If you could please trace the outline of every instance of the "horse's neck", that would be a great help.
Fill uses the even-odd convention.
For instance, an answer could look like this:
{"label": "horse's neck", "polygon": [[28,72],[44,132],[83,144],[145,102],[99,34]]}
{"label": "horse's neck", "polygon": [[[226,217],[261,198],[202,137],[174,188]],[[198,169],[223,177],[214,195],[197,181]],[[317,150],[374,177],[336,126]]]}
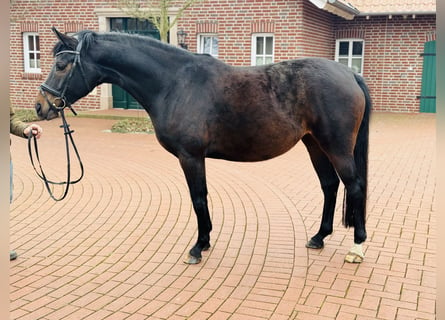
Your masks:
{"label": "horse's neck", "polygon": [[[150,47],[149,43],[145,44],[135,44],[130,47],[126,44],[120,42],[104,41],[102,45],[96,49],[97,55],[97,63],[103,75],[102,82],[110,83],[118,85],[129,93],[142,105],[148,110],[164,88],[169,86],[169,82],[174,81],[175,76],[175,72],[181,66],[178,57],[167,48],[159,47]],[[179,50],[179,56],[181,55],[181,51]]]}

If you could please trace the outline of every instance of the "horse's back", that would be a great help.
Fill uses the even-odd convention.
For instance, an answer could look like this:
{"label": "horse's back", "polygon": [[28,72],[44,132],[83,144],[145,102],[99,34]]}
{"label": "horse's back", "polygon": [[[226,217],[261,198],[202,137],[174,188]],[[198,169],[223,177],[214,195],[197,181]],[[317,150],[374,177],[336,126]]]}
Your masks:
{"label": "horse's back", "polygon": [[353,96],[362,92],[355,79],[354,74],[349,68],[337,62],[322,58],[303,58],[294,60],[287,61],[271,65],[267,72],[273,77],[275,85],[280,87],[282,91],[291,89],[295,92],[303,94],[306,101],[311,96],[323,98],[340,99],[344,96]]}

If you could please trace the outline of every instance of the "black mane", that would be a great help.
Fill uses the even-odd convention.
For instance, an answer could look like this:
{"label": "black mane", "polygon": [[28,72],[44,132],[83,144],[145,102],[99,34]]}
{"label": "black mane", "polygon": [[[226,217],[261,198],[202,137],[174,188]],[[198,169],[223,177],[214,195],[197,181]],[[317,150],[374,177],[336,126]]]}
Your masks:
{"label": "black mane", "polygon": [[122,32],[117,32],[113,31],[111,32],[107,32],[98,34],[94,34],[102,40],[109,41],[115,41],[127,44],[130,48],[135,44],[145,44],[149,45],[153,49],[159,49],[166,50],[169,52],[174,52],[176,53],[181,52],[191,54],[191,53],[185,50],[182,50],[177,47],[148,36],[145,36],[137,34],[130,34]]}
{"label": "black mane", "polygon": [[[113,31],[111,32],[97,33],[93,31],[89,30],[83,30],[74,35],[74,38],[70,37],[66,42],[58,41],[55,45],[53,49],[53,56],[58,52],[65,50],[76,50],[77,45],[80,40],[83,43],[82,48],[86,50],[98,39],[109,41],[118,41],[130,45],[135,42],[139,43],[144,42],[148,44],[153,48],[161,48],[164,50],[172,51],[177,51],[178,48],[169,44],[164,43],[156,39],[150,37]],[[192,54],[190,52],[183,50],[178,50],[185,52],[183,53]]]}

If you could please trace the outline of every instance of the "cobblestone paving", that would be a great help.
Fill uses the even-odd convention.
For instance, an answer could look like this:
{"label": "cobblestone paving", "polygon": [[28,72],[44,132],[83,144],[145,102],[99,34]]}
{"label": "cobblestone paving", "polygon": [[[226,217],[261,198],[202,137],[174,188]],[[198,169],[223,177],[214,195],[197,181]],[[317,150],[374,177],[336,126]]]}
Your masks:
{"label": "cobblestone paving", "polygon": [[[11,262],[10,281],[11,319],[312,319],[435,319],[436,276],[435,261],[436,242],[435,189],[435,116],[426,114],[415,115],[375,113],[371,122],[369,163],[368,240],[365,245],[366,259],[361,265],[342,262],[353,241],[353,231],[341,227],[341,202],[343,191],[339,192],[334,233],[326,239],[326,247],[321,251],[305,249],[305,242],[318,230],[323,196],[302,142],[285,155],[269,161],[256,163],[235,163],[210,159],[206,161],[209,187],[209,201],[214,227],[211,237],[212,249],[204,253],[202,264],[190,266],[181,262],[196,239],[196,221],[184,178],[177,159],[161,148],[153,134],[116,134],[107,132],[114,120],[79,118],[68,118],[86,170],[84,180],[70,189],[67,199],[57,202],[52,201],[30,165],[25,140],[12,136],[12,152],[15,169],[15,198],[10,212],[11,248],[18,252],[18,259]],[[38,145],[43,166],[51,180],[65,180],[66,170],[62,130],[58,119],[41,123],[45,131]],[[72,163],[73,175],[77,175],[78,167]]]}

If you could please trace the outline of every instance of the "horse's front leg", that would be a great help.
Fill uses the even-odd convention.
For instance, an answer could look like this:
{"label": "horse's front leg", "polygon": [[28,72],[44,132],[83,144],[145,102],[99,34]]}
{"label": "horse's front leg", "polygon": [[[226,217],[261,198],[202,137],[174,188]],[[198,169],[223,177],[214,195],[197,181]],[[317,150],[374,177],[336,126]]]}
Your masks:
{"label": "horse's front leg", "polygon": [[180,156],[179,159],[187,181],[195,213],[196,213],[198,225],[198,239],[196,243],[189,252],[189,257],[183,262],[190,264],[197,264],[202,260],[202,256],[201,252],[210,249],[210,232],[212,229],[212,225],[209,213],[207,201],[207,189],[204,157],[200,158],[185,156]]}

